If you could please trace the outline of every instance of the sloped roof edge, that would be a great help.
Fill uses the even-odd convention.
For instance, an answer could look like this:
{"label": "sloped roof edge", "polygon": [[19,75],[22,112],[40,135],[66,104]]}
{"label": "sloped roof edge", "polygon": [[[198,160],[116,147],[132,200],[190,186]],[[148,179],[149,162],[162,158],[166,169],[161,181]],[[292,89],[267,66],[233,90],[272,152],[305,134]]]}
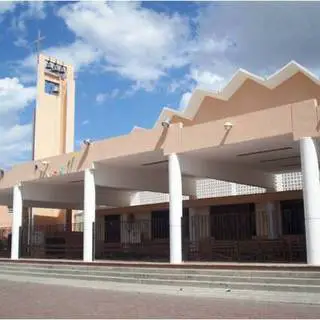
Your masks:
{"label": "sloped roof edge", "polygon": [[175,114],[188,119],[192,119],[196,114],[202,102],[205,97],[211,97],[217,99],[226,101],[231,98],[234,93],[238,91],[246,80],[250,79],[255,82],[270,89],[273,89],[299,72],[303,73],[307,77],[318,85],[320,85],[320,81],[318,77],[309,70],[295,61],[293,60],[266,78],[264,78],[249,72],[243,69],[239,69],[232,77],[225,87],[220,92],[200,89],[196,88],[193,93],[185,110],[182,112],[169,108],[164,108],[161,113],[155,125],[156,126],[162,121],[166,110],[169,110]]}
{"label": "sloped roof edge", "polygon": [[142,131],[140,130],[146,131],[147,129],[142,127],[136,126],[134,126],[131,131],[130,133],[137,131]]}
{"label": "sloped roof edge", "polygon": [[[170,118],[174,115],[176,115],[187,119],[188,118],[184,112],[182,111],[177,110],[169,107],[164,107],[161,111],[161,112],[157,120],[154,125],[154,127],[156,127],[160,124],[165,120],[168,118]],[[168,117],[168,112],[170,115],[170,113],[173,115],[169,116]]]}

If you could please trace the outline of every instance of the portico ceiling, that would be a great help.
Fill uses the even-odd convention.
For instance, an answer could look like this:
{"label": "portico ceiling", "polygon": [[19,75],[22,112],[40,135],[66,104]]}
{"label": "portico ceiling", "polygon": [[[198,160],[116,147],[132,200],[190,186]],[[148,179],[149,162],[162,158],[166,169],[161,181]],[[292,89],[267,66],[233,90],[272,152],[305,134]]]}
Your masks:
{"label": "portico ceiling", "polygon": [[222,163],[226,163],[234,166],[241,165],[272,173],[279,173],[300,170],[301,166],[299,146],[298,142],[293,140],[291,135],[283,135],[285,136],[272,137],[263,139],[247,141],[245,142],[213,148],[206,148],[185,153],[185,156],[189,156],[193,158],[201,159],[214,162]]}
{"label": "portico ceiling", "polygon": [[[254,139],[240,143],[223,145],[218,147],[206,148],[181,153],[181,157],[190,157],[196,160],[201,160],[210,161],[214,167],[214,163],[225,163],[236,166],[240,164],[251,168],[255,168],[266,172],[277,173],[300,170],[300,154],[298,141],[294,141],[291,134],[279,136],[262,139]],[[157,169],[161,168],[166,170],[168,166],[168,158],[164,156],[161,152],[152,152],[148,153],[140,154],[127,157],[120,157],[116,159],[111,159],[100,162],[102,163],[117,167],[140,168],[152,168]]]}
{"label": "portico ceiling", "polygon": [[[300,169],[299,144],[293,140],[291,134],[263,139],[257,139],[235,144],[230,144],[184,152],[180,155],[183,184],[187,187],[184,194],[192,194],[192,180],[204,178],[209,178],[232,181],[228,167],[246,173],[239,176],[235,175],[235,182],[266,187],[270,185],[270,178],[264,186],[264,175]],[[105,188],[105,194],[114,194],[118,192],[121,198],[121,192],[150,191],[168,193],[168,159],[161,151],[157,150],[133,155],[93,162],[97,177],[97,185]],[[82,205],[84,172],[80,171],[29,180],[21,183],[26,186],[34,185],[39,191],[45,186],[51,187],[57,190],[64,187],[66,191],[73,189],[79,196],[70,202]],[[11,203],[12,195],[10,188],[1,190],[0,202],[4,204]],[[186,166],[189,170],[185,171],[184,160],[194,160]],[[251,178],[258,173],[257,183]],[[206,170],[192,170],[206,166]],[[68,199],[63,199],[57,202],[65,203]],[[41,201],[31,197],[29,201]]]}

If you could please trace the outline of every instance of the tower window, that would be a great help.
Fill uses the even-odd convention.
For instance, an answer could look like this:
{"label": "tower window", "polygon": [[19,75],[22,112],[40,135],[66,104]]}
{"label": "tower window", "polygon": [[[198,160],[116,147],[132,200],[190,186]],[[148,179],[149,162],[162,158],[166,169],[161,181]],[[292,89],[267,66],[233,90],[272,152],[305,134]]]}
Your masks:
{"label": "tower window", "polygon": [[55,96],[59,95],[59,84],[48,80],[45,80],[45,93],[48,94],[53,95],[57,95]]}

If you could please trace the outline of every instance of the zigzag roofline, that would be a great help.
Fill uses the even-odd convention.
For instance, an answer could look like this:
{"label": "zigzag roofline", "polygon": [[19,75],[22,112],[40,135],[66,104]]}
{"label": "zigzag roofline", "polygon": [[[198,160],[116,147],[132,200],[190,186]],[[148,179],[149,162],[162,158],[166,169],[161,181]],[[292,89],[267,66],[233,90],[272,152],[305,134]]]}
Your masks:
{"label": "zigzag roofline", "polygon": [[320,85],[320,81],[316,75],[306,68],[294,61],[292,61],[287,64],[266,78],[264,78],[249,72],[243,69],[239,69],[232,77],[226,86],[219,92],[200,89],[195,89],[191,97],[187,106],[184,111],[178,111],[167,107],[163,108],[154,126],[158,126],[167,116],[167,113],[172,113],[172,115],[176,115],[190,120],[194,118],[200,107],[204,98],[206,97],[210,97],[221,100],[227,101],[241,88],[245,81],[249,79],[267,88],[272,89],[278,86],[289,79],[297,73],[300,72],[302,73],[318,85]]}

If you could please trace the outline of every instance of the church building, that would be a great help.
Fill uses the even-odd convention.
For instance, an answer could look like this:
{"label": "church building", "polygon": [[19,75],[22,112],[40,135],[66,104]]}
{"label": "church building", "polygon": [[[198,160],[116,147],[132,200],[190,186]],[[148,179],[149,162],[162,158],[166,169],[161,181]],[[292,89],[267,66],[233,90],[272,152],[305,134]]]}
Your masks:
{"label": "church building", "polygon": [[34,116],[34,138],[33,159],[0,173],[0,228],[0,255],[12,258],[78,259],[88,262],[96,260],[119,260],[158,261],[179,264],[185,261],[278,262],[320,264],[320,236],[319,121],[320,80],[308,70],[295,62],[290,62],[268,78],[263,78],[240,69],[220,92],[195,89],[185,111],[181,112],[168,108],[163,109],[157,121],[151,129],[134,127],[129,134],[98,141],[85,140],[78,152],[74,150],[75,83],[73,67],[53,58],[40,55],[38,64],[37,101]]}

